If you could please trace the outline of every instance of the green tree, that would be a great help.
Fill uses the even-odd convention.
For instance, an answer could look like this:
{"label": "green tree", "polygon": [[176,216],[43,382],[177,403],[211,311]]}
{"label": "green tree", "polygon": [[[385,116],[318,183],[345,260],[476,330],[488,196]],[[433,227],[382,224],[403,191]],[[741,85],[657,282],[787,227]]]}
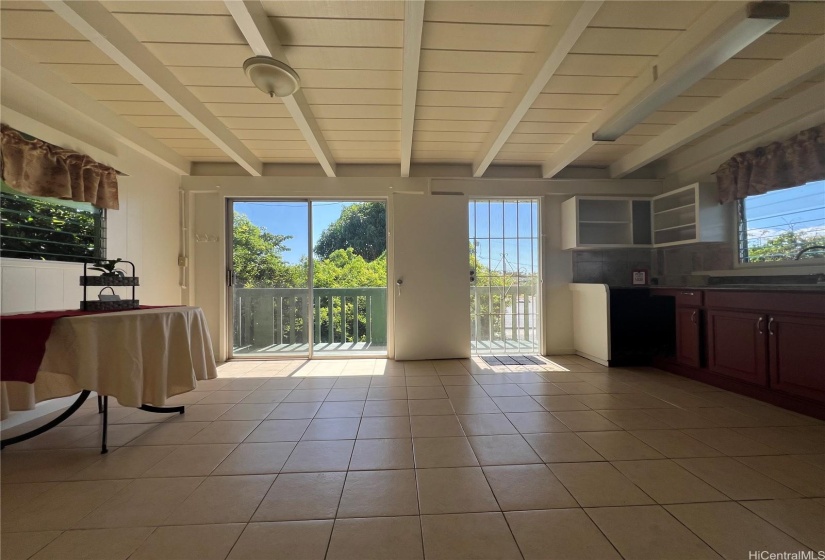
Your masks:
{"label": "green tree", "polygon": [[[787,231],[763,240],[756,239],[763,242],[757,245],[748,245],[748,262],[767,262],[788,260],[792,258],[803,248],[813,245],[825,245],[825,234],[806,234],[794,231]],[[818,253],[812,251],[803,255],[801,259],[819,257]]]}
{"label": "green tree", "polygon": [[350,247],[346,249],[337,249],[324,259],[316,261],[314,269],[314,286],[318,288],[346,288],[369,287],[386,287],[387,276],[386,269],[386,252],[370,262],[355,252],[354,248]]}
{"label": "green tree", "polygon": [[316,256],[320,259],[327,259],[335,250],[352,248],[355,254],[360,256],[368,262],[378,259],[386,250],[386,211],[385,204],[381,202],[367,202],[353,204],[344,208],[339,218],[324,230],[314,248]]}
{"label": "green tree", "polygon": [[0,207],[0,255],[6,257],[83,262],[90,262],[103,257],[101,240],[102,230],[102,211],[87,204],[25,195],[15,191],[0,180]]}
{"label": "green tree", "polygon": [[290,249],[283,244],[292,237],[273,234],[256,225],[243,213],[235,212],[233,223],[233,263],[236,285],[243,288],[293,287],[300,270],[295,269],[301,265],[290,265],[283,261],[282,253]]}
{"label": "green tree", "polygon": [[[327,258],[316,261],[314,268],[314,287],[319,289],[330,288],[359,288],[372,287],[385,288],[387,280],[386,267],[386,252],[369,263],[351,247],[346,249],[339,249],[330,254]],[[322,295],[319,313],[321,340],[330,341],[330,329],[335,340],[339,341],[345,338],[349,342],[355,342],[355,333],[349,319],[346,332],[342,332],[342,303],[344,303],[347,318],[352,318],[357,312],[358,322],[358,341],[366,341],[367,307],[367,296],[349,297],[343,298],[339,296],[330,297]],[[332,303],[332,323],[330,327],[329,307]],[[381,333],[374,333],[374,341],[380,341]],[[373,310],[376,314],[381,314],[381,310]]]}

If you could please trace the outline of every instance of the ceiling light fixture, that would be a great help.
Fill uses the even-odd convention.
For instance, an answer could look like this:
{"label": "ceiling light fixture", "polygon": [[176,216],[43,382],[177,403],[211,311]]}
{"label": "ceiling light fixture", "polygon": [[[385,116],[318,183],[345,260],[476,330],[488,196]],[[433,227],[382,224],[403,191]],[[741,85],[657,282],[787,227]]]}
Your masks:
{"label": "ceiling light fixture", "polygon": [[245,73],[256,87],[272,97],[287,97],[293,95],[300,87],[300,79],[296,71],[288,65],[271,57],[265,56],[256,56],[246,60],[243,65]]}
{"label": "ceiling light fixture", "polygon": [[651,85],[643,90],[627,105],[626,109],[603,124],[592,135],[593,141],[613,141],[620,137],[664,104],[673,99],[788,17],[790,12],[789,4],[782,2],[763,1],[747,3],[744,11],[738,12],[717,29],[697,50],[684,57],[661,75],[657,75],[658,70],[657,66],[652,66],[653,80]]}

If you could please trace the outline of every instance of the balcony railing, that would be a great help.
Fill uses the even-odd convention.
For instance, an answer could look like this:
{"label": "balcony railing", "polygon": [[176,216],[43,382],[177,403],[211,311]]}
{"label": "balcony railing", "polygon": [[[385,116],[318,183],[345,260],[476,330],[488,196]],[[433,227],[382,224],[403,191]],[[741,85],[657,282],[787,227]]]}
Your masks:
{"label": "balcony railing", "polygon": [[474,351],[479,353],[505,351],[529,352],[539,352],[539,331],[537,322],[540,315],[538,307],[539,300],[536,287],[532,283],[519,286],[471,286],[471,337]]}
{"label": "balcony railing", "polygon": [[[234,290],[234,351],[259,351],[267,349],[277,351],[279,347],[294,347],[308,344],[308,290],[289,288],[239,288]],[[340,345],[385,346],[387,338],[387,319],[386,288],[317,288],[313,290],[312,323],[314,344]]]}
{"label": "balcony railing", "polygon": [[[308,290],[289,288],[239,288],[234,290],[234,348],[236,352],[280,351],[294,349],[308,344]],[[313,339],[317,349],[319,344],[340,349],[381,347],[387,344],[387,288],[315,288],[313,292]],[[538,351],[538,298],[535,286],[525,286],[497,287],[471,286],[471,328],[475,351],[511,350]]]}

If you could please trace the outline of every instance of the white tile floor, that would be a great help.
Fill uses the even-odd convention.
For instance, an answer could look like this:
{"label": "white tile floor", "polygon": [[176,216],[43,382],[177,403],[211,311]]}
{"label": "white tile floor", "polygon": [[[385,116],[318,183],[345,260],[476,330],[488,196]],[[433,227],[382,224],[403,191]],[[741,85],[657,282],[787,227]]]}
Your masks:
{"label": "white tile floor", "polygon": [[748,551],[825,551],[825,423],[651,368],[608,369],[577,357],[556,357],[543,366],[488,366],[478,359],[404,363],[382,360],[264,362],[238,361],[220,366],[220,377],[172,400],[187,405],[186,415],[158,415],[115,406],[111,409],[110,454],[99,455],[99,416],[92,401],[62,427],[2,452],[2,559],[359,559],[469,559],[748,558]]}

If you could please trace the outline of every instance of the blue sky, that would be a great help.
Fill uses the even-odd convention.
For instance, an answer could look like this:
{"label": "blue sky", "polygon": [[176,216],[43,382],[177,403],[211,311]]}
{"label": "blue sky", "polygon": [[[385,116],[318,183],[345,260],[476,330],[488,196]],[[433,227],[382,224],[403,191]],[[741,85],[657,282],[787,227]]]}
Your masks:
{"label": "blue sky", "polygon": [[[290,250],[282,254],[285,261],[292,264],[300,262],[301,257],[307,256],[308,241],[307,236],[308,202],[266,202],[262,201],[244,202],[234,202],[234,210],[247,215],[253,223],[264,228],[269,232],[275,234],[293,236],[285,244]],[[317,201],[312,203],[313,213],[313,246],[325,228],[339,217],[343,209],[354,202]]]}
{"label": "blue sky", "polygon": [[788,189],[784,189],[746,198],[746,215],[749,237],[754,238],[767,238],[781,231],[788,231],[791,225],[795,231],[807,231],[816,230],[825,233],[825,181],[819,181]]}
{"label": "blue sky", "polygon": [[538,205],[533,201],[518,201],[514,200],[500,201],[477,200],[469,203],[469,240],[476,243],[476,256],[480,264],[492,270],[512,272],[516,267],[523,273],[538,273],[537,211]]}

